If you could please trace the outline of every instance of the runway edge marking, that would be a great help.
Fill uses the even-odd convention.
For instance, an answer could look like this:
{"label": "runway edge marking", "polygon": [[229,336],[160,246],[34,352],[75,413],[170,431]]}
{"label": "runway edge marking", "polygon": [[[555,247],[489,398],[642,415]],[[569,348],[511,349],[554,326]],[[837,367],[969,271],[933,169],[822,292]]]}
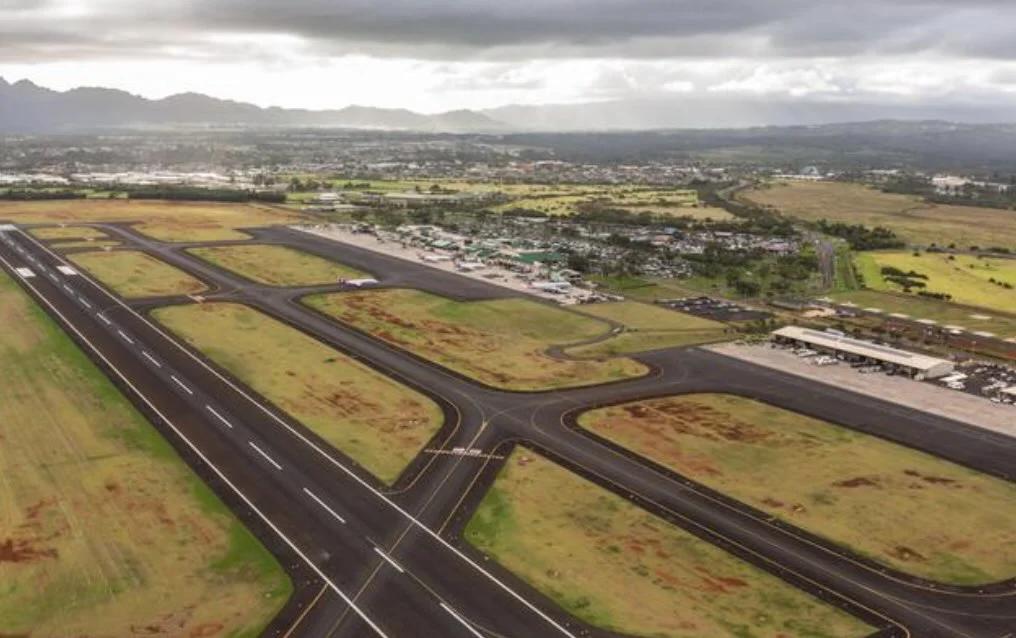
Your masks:
{"label": "runway edge marking", "polygon": [[[81,278],[164,338],[273,420],[279,424],[336,467],[389,506],[457,557],[463,561],[562,634],[571,638],[578,637],[531,602],[448,542],[370,484],[251,396],[246,392],[180,344],[166,332],[86,275]],[[61,258],[39,242],[19,229],[22,234],[42,250],[59,262],[63,263]]]}
{"label": "runway edge marking", "polygon": [[[383,638],[389,638],[387,634],[334,583],[320,568],[259,509],[194,443],[190,441],[176,425],[167,417],[82,333],[36,288],[30,285],[37,296],[65,325],[71,331],[99,357],[136,396],[140,399],[208,466],[257,516],[331,588],[375,633]],[[10,270],[11,264],[0,255],[0,261]]]}

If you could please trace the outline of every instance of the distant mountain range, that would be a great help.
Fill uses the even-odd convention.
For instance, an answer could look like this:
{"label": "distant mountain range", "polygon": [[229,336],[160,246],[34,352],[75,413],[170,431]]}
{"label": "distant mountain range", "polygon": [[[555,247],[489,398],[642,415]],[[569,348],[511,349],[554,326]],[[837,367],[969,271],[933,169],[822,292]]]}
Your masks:
{"label": "distant mountain range", "polygon": [[338,110],[315,111],[302,109],[262,108],[254,105],[192,93],[178,94],[159,100],[151,100],[118,90],[103,88],[79,88],[61,92],[41,87],[25,80],[12,84],[0,77],[0,133],[52,133],[92,131],[111,128],[193,126],[282,127],[324,127],[461,133],[506,131],[510,126],[475,111],[459,110],[428,116],[407,110],[351,106]]}
{"label": "distant mountain range", "polygon": [[119,90],[103,88],[80,88],[62,92],[40,87],[26,80],[11,84],[0,78],[0,133],[55,133],[86,132],[114,128],[202,126],[213,127],[324,127],[454,133],[485,133],[738,128],[766,126],[794,126],[879,120],[934,120],[975,123],[1012,121],[1013,104],[952,103],[940,100],[910,103],[872,102],[833,102],[789,97],[701,94],[587,103],[527,106],[513,105],[481,111],[459,110],[429,115],[407,110],[352,106],[337,110],[320,110],[269,108],[192,93],[180,94],[154,101]]}

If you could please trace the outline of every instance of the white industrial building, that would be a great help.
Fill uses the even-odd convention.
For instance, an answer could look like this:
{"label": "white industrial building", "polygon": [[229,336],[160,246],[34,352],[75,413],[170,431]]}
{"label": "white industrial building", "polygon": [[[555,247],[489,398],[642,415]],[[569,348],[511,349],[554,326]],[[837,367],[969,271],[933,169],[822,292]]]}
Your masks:
{"label": "white industrial building", "polygon": [[875,363],[891,366],[897,371],[913,377],[928,378],[938,378],[954,372],[954,363],[947,360],[901,350],[828,332],[823,332],[789,325],[772,333],[773,340],[778,343],[786,343],[804,346],[817,351],[837,355],[845,360]]}

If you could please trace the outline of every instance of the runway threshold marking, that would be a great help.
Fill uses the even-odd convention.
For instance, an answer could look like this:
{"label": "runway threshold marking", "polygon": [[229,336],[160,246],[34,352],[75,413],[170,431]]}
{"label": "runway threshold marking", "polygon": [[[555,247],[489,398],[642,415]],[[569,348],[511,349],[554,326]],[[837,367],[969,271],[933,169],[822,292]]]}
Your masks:
{"label": "runway threshold marking", "polygon": [[121,330],[117,330],[117,332],[121,338],[122,338],[130,344],[135,344],[134,340]]}
{"label": "runway threshold marking", "polygon": [[69,276],[73,276],[79,273],[75,270],[65,265],[60,265],[56,268],[63,274]]}
{"label": "runway threshold marking", "polygon": [[266,460],[277,470],[280,471],[283,469],[282,466],[253,442],[248,440],[248,444]]}
{"label": "runway threshold marking", "polygon": [[473,635],[479,638],[486,638],[472,627],[472,626],[468,621],[452,608],[442,601],[439,605],[442,609],[450,615]]}
{"label": "runway threshold marking", "polygon": [[324,509],[342,524],[346,524],[346,520],[337,513],[310,490],[307,487],[303,488],[303,492],[313,500],[321,507]]}
{"label": "runway threshold marking", "polygon": [[179,379],[175,375],[171,375],[171,380],[175,383],[186,392],[191,395],[195,393]]}
{"label": "runway threshold marking", "polygon": [[[322,579],[380,638],[388,638],[387,634],[313,561],[240,489],[181,431],[177,425],[158,409],[147,396],[138,389],[122,371],[118,368],[36,288],[29,284],[30,288],[35,292],[41,302],[52,311],[55,316],[102,360],[108,368],[166,424],[231,490],[239,496],[252,511]],[[14,267],[0,255],[0,262],[9,268]]]}
{"label": "runway threshold marking", "polygon": [[154,365],[160,369],[163,365],[153,357],[146,351],[142,351],[142,355],[147,359]]}
{"label": "runway threshold marking", "polygon": [[404,573],[404,569],[379,548],[374,546],[374,551],[383,559],[396,570],[400,573]]}
{"label": "runway threshold marking", "polygon": [[34,272],[30,269],[25,267],[19,267],[15,269],[16,272],[21,278],[26,279],[32,278],[36,276]]}
{"label": "runway threshold marking", "polygon": [[210,405],[206,405],[206,409],[215,417],[226,426],[231,429],[234,428],[233,424],[220,414]]}
{"label": "runway threshold marking", "polygon": [[[448,542],[391,499],[381,492],[318,445],[309,439],[242,389],[179,344],[163,330],[87,276],[82,276],[94,288],[158,333],[244,398],[270,418],[279,424],[344,473],[352,480],[399,514],[448,551],[481,574],[560,633],[569,638],[578,638],[575,634],[548,615],[527,599]],[[301,555],[335,590],[345,602],[381,636],[385,636],[384,632],[336,586],[307,558]],[[53,257],[59,259],[54,252],[27,234],[22,233],[28,240]],[[289,543],[287,538],[272,525],[275,530]],[[174,427],[181,437],[186,438]],[[290,547],[296,547],[290,542]]]}

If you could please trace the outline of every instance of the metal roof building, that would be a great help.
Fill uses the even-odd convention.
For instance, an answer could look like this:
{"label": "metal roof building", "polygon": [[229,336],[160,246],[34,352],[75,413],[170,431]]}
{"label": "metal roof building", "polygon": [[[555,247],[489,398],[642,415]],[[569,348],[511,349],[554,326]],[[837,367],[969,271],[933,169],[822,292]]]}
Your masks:
{"label": "metal roof building", "polygon": [[773,332],[772,335],[776,341],[787,341],[802,344],[818,350],[842,354],[854,359],[871,361],[891,365],[914,376],[922,376],[926,378],[937,378],[951,373],[954,369],[954,363],[947,360],[905,351],[839,335],[793,326],[788,326]]}

